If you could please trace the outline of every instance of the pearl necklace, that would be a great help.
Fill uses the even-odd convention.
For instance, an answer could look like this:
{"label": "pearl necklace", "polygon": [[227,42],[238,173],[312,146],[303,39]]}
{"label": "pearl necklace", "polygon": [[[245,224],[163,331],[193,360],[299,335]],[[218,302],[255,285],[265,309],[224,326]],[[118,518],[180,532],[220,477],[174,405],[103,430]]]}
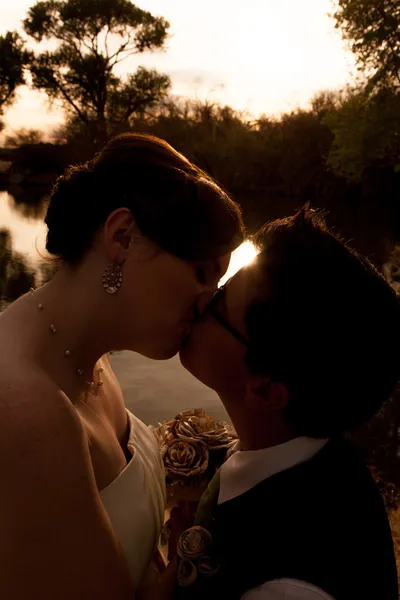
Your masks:
{"label": "pearl necklace", "polygon": [[[103,382],[101,376],[104,370],[103,368],[96,369],[98,376],[98,381],[86,381],[89,389],[88,391],[97,395],[100,387],[103,386]],[[49,326],[49,330],[52,335],[57,335],[57,328],[53,322]],[[66,359],[72,356],[73,352],[69,349],[65,349],[63,354]],[[76,368],[76,374],[80,377],[84,377],[84,371],[80,368]],[[37,307],[41,313],[44,309],[44,305],[38,302]],[[35,296],[35,290],[31,287],[30,292],[33,297]]]}

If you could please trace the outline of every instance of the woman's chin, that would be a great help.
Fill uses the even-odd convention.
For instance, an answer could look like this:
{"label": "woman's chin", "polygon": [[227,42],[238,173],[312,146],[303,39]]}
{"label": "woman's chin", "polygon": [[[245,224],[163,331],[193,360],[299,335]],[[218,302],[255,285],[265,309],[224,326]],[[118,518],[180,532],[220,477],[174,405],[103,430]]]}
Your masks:
{"label": "woman's chin", "polygon": [[184,368],[190,372],[192,372],[191,367],[191,346],[190,342],[191,340],[190,336],[187,336],[183,342],[179,351],[179,355],[180,361]]}
{"label": "woman's chin", "polygon": [[184,340],[184,341],[179,351],[179,358],[183,366],[186,368],[185,361],[185,360],[187,357],[187,348],[188,340]]}

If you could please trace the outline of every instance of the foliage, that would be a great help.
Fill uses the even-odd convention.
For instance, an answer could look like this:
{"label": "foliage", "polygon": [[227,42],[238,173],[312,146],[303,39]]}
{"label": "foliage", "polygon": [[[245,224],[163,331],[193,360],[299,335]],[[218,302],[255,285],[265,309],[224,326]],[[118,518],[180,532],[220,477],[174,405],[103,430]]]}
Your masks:
{"label": "foliage", "polygon": [[275,188],[288,194],[298,195],[305,189],[316,170],[323,164],[323,152],[329,147],[330,139],[329,132],[312,112],[299,110],[284,116],[280,119],[270,119],[263,117],[256,121],[251,121],[243,114],[229,107],[216,104],[186,101],[185,103],[172,101],[151,117],[135,123],[135,130],[148,131],[167,139],[194,160],[230,189],[240,190],[246,193],[262,192],[267,188]]}
{"label": "foliage", "polygon": [[368,423],[353,432],[351,436],[358,446],[370,467],[375,480],[379,487],[387,507],[393,509],[399,507],[400,495],[400,472],[399,468],[400,456],[400,415],[398,406],[400,399],[400,389],[398,386],[392,397],[376,416]]}
{"label": "foliage", "polygon": [[396,90],[400,89],[400,0],[335,0],[335,11],[333,15],[336,22],[336,27],[341,29],[344,38],[350,42],[351,49],[357,58],[359,66],[369,80],[369,90],[378,89],[388,87]]}
{"label": "foliage", "polygon": [[76,154],[71,152],[71,148],[61,145],[56,146],[50,143],[40,143],[38,144],[25,144],[16,149],[14,155],[14,160],[20,170],[25,174],[31,173],[36,174],[60,174],[70,162],[76,162]]}
{"label": "foliage", "polygon": [[41,130],[21,128],[13,133],[6,136],[4,140],[4,147],[9,148],[18,148],[24,145],[39,144],[44,142],[44,134]]}
{"label": "foliage", "polygon": [[[351,434],[353,438],[361,449],[381,492],[387,508],[392,509],[399,508],[400,502],[400,381],[390,399],[382,408],[378,414],[367,423]],[[383,269],[383,273],[396,292],[400,292],[400,246],[396,246]]]}
{"label": "foliage", "polygon": [[[316,207],[328,210],[328,223],[359,250],[369,256],[379,268],[385,261],[394,241],[400,237],[400,221],[398,197],[400,193],[400,175],[391,162],[391,154],[380,162],[371,154],[371,159],[360,163],[360,178],[355,178],[349,174],[340,161],[334,166],[330,162],[333,149],[341,156],[345,155],[347,143],[354,143],[351,138],[347,139],[344,125],[340,140],[331,122],[340,118],[343,103],[349,101],[350,91],[339,93],[323,93],[314,98],[310,110],[298,110],[274,119],[263,117],[256,121],[250,120],[247,115],[217,104],[172,99],[135,118],[130,129],[134,131],[147,132],[165,139],[217,179],[242,205],[245,220],[250,230],[255,230],[267,220],[290,214],[307,200]],[[13,151],[12,159],[16,171],[58,175],[67,165],[88,160],[97,149],[86,127],[76,118],[71,118],[53,134],[53,144],[24,145]]]}
{"label": "foliage", "polygon": [[144,118],[135,122],[134,130],[148,132],[164,138],[214,176],[242,205],[247,225],[254,231],[267,220],[289,214],[308,200],[315,206],[328,209],[328,223],[335,227],[361,251],[369,255],[378,266],[387,259],[388,246],[396,235],[394,213],[398,177],[394,170],[390,179],[377,163],[366,164],[360,181],[355,181],[340,170],[335,171],[327,162],[335,137],[326,120],[328,113],[340,109],[341,103],[350,92],[334,93],[325,92],[314,98],[310,110],[297,110],[277,118],[262,117],[257,121],[251,121],[246,115],[216,104],[192,102],[171,102]]}
{"label": "foliage", "polygon": [[133,115],[159,102],[165,95],[171,85],[168,77],[142,67],[124,80],[116,75],[116,66],[131,56],[145,51],[161,49],[165,42],[169,25],[165,20],[139,8],[127,0],[49,0],[37,2],[30,10],[24,24],[25,33],[37,42],[56,42],[55,50],[43,49],[36,52],[30,68],[34,88],[45,91],[51,101],[60,101],[68,116],[77,117],[97,140],[104,141],[109,135],[110,122],[117,120],[126,126]]}
{"label": "foliage", "polygon": [[342,98],[340,104],[325,113],[324,121],[334,136],[327,163],[337,173],[355,181],[361,181],[365,169],[379,161],[389,165],[396,169],[400,162],[400,94],[390,90],[381,90],[371,98],[365,90],[359,88],[348,92],[346,96]]}
{"label": "foliage", "polygon": [[335,10],[333,16],[336,22],[336,27],[341,29],[344,38],[350,42],[350,46],[357,58],[359,66],[365,76],[365,85],[351,92],[342,102],[327,114],[325,122],[332,131],[334,138],[327,163],[334,173],[355,182],[365,190],[364,196],[369,204],[373,196],[377,196],[376,202],[386,221],[392,221],[394,225],[390,233],[396,240],[399,232],[399,204],[397,200],[399,192],[400,150],[399,144],[400,120],[400,0],[334,0]]}
{"label": "foliage", "polygon": [[0,38],[0,115],[3,115],[3,110],[13,102],[15,98],[15,92],[17,88],[25,83],[24,70],[30,56],[24,47],[24,43],[21,37],[16,32],[8,32]]}
{"label": "foliage", "polygon": [[110,91],[109,98],[108,118],[111,128],[111,133],[115,134],[126,129],[130,124],[133,116],[138,115],[143,115],[147,109],[152,108],[158,104],[160,100],[164,98],[169,90],[170,86],[170,80],[168,76],[159,74],[154,68],[150,70],[140,66],[135,73],[128,75],[127,82],[120,82]]}

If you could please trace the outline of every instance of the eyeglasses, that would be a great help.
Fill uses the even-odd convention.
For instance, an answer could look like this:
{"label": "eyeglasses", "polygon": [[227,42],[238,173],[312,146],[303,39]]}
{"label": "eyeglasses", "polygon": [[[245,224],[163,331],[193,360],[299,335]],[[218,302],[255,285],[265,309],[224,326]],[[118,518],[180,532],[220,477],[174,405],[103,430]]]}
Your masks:
{"label": "eyeglasses", "polygon": [[207,307],[205,313],[213,317],[220,325],[234,336],[237,341],[238,341],[247,348],[249,348],[249,340],[239,331],[233,326],[229,322],[217,309],[217,306],[220,300],[226,292],[226,288],[228,284],[231,280],[228,280],[225,284],[218,288],[213,294],[210,299]]}

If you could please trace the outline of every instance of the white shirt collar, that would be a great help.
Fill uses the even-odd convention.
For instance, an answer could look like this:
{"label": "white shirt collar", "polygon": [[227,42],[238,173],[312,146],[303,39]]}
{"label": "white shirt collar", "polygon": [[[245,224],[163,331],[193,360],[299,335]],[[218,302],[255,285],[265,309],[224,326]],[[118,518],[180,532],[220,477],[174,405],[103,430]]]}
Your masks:
{"label": "white shirt collar", "polygon": [[324,447],[328,441],[327,439],[317,439],[305,437],[298,437],[282,444],[260,450],[250,451],[237,451],[223,464],[220,470],[220,487],[218,505],[239,496],[269,477],[310,459]]}

